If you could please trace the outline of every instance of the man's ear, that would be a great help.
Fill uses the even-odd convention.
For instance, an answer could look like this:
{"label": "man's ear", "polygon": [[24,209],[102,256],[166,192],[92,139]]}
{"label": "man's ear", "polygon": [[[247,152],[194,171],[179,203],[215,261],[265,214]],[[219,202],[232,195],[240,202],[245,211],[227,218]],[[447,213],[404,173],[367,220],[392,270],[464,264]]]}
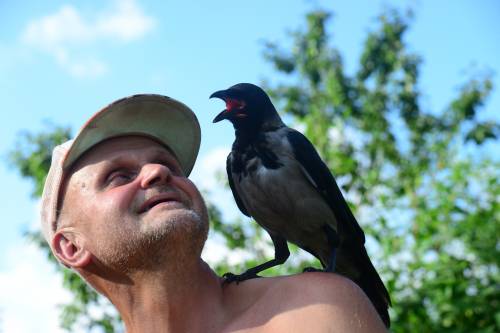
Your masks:
{"label": "man's ear", "polygon": [[72,268],[83,268],[92,262],[92,254],[78,242],[74,234],[65,233],[65,232],[61,230],[56,232],[52,239],[52,247],[55,254],[61,262],[68,266]]}

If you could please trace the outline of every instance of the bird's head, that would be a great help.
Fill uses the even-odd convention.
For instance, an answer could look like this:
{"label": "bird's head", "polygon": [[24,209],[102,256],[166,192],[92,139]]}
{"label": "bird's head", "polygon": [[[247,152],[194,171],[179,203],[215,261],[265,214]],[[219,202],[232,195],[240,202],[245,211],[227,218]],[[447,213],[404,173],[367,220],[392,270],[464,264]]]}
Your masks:
{"label": "bird's head", "polygon": [[215,123],[220,121],[226,119],[233,123],[235,129],[255,129],[259,128],[261,124],[268,120],[275,119],[275,117],[279,117],[270,99],[263,89],[255,85],[248,83],[239,83],[225,90],[220,90],[212,94],[210,98],[216,97],[222,99],[226,104],[226,108],[215,117],[213,121]]}

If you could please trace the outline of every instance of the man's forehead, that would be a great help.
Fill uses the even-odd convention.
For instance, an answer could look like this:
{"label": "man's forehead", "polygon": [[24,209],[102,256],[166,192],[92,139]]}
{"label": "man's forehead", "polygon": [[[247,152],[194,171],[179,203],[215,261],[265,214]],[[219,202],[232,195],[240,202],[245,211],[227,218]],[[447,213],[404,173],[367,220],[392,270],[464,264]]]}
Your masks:
{"label": "man's forehead", "polygon": [[84,166],[101,162],[114,160],[114,159],[132,154],[162,154],[170,157],[178,162],[175,156],[168,147],[149,137],[143,136],[132,135],[130,136],[122,136],[109,139],[102,142],[93,147],[82,155],[75,163],[72,169],[71,173],[73,173]]}

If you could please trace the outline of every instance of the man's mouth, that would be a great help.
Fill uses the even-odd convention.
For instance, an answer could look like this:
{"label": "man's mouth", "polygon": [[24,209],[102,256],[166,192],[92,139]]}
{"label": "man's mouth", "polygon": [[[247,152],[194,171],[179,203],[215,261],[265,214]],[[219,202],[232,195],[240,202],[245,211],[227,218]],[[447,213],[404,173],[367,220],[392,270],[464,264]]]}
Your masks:
{"label": "man's mouth", "polygon": [[178,195],[174,193],[163,193],[154,196],[145,201],[140,207],[138,211],[138,215],[144,213],[148,211],[155,206],[162,203],[173,202],[181,202],[181,201]]}

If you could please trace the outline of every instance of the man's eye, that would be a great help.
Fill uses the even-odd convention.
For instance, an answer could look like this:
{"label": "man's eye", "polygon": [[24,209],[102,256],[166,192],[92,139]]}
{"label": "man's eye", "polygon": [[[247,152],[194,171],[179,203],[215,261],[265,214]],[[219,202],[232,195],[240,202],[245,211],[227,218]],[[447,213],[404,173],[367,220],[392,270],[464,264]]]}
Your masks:
{"label": "man's eye", "polygon": [[129,182],[133,179],[133,175],[132,173],[121,170],[118,170],[111,172],[107,178],[106,184],[111,185],[119,185],[124,184]]}
{"label": "man's eye", "polygon": [[182,174],[182,172],[180,168],[177,164],[173,163],[172,162],[168,160],[159,159],[153,162],[159,164],[163,165],[169,169],[171,173],[177,176]]}

